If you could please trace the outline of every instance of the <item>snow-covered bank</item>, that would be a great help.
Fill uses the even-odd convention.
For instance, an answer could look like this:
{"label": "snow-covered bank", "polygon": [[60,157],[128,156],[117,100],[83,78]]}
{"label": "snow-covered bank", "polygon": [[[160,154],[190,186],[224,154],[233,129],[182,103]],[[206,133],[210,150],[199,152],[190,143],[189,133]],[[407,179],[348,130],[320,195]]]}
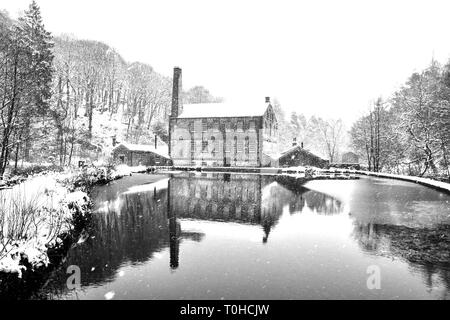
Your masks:
{"label": "snow-covered bank", "polygon": [[131,167],[127,165],[118,165],[112,171],[111,175],[112,179],[117,179],[122,177],[131,175],[133,173],[142,173],[147,171],[147,167],[143,166],[137,166]]}
{"label": "snow-covered bank", "polygon": [[313,167],[291,167],[287,168],[282,168],[281,171],[282,175],[290,176],[296,178],[320,178],[324,177],[333,178],[353,178],[357,175],[363,175],[384,178],[401,180],[416,183],[442,191],[450,193],[450,184],[445,182],[434,180],[429,178],[425,178],[413,176],[400,175],[385,173],[365,171],[364,170],[342,169],[331,168],[329,169],[324,169]]}
{"label": "snow-covered bank", "polygon": [[106,183],[139,172],[146,172],[147,168],[143,166],[132,167],[121,165],[115,168],[103,166],[99,167],[92,166],[79,169],[68,169],[63,172],[46,172],[30,177],[23,182],[7,189],[0,190],[0,273],[15,273],[20,279],[25,271],[34,271],[42,267],[47,267],[50,262],[48,254],[49,249],[58,248],[62,243],[64,238],[76,228],[77,221],[86,221],[91,210],[91,203],[88,195],[93,186]]}
{"label": "snow-covered bank", "polygon": [[382,178],[387,178],[400,180],[412,182],[437,189],[446,192],[450,193],[450,184],[445,182],[437,181],[432,179],[413,176],[398,175],[394,174],[374,172],[356,170],[356,173],[361,175],[372,176]]}
{"label": "snow-covered bank", "polygon": [[0,272],[7,273],[16,273],[20,279],[23,271],[27,270],[27,264],[32,270],[49,265],[49,259],[47,253],[49,248],[56,247],[62,243],[61,235],[66,234],[73,228],[72,220],[75,214],[86,215],[89,210],[89,197],[85,192],[77,191],[71,192],[59,180],[62,175],[54,172],[33,177],[9,189],[0,191]]}

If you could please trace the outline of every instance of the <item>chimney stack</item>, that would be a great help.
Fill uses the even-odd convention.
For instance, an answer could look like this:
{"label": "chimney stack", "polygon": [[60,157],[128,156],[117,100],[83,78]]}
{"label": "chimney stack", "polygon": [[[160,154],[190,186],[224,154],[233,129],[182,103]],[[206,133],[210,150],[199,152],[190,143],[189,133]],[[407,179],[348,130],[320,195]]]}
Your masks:
{"label": "chimney stack", "polygon": [[171,117],[175,118],[179,116],[181,114],[182,110],[182,72],[181,68],[177,67],[174,68],[173,83],[172,99],[171,112]]}
{"label": "chimney stack", "polygon": [[270,103],[270,97],[265,97],[265,101],[266,103]]}
{"label": "chimney stack", "polygon": [[294,136],[292,146],[297,146],[296,136],[295,138]]}

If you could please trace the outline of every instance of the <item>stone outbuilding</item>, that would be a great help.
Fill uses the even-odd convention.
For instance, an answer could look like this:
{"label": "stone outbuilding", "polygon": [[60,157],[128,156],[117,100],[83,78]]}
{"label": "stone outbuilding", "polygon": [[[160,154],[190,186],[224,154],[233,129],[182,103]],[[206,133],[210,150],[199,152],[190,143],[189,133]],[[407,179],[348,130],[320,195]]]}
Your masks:
{"label": "stone outbuilding", "polygon": [[322,158],[307,150],[303,148],[303,145],[298,145],[294,142],[292,147],[282,152],[272,166],[277,167],[289,167],[308,166],[312,166],[320,168],[327,168],[329,165],[329,161]]}
{"label": "stone outbuilding", "polygon": [[119,164],[126,164],[130,166],[136,166],[140,165],[147,166],[168,166],[173,164],[169,156],[167,151],[167,147],[158,147],[156,148],[150,145],[143,145],[135,144],[121,143],[113,149],[112,153],[114,161]]}

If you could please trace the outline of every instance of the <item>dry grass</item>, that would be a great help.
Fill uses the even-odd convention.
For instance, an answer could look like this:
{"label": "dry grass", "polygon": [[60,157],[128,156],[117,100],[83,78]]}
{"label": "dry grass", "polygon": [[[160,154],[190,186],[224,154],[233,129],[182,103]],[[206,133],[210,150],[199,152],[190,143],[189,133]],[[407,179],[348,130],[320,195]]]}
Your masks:
{"label": "dry grass", "polygon": [[50,207],[47,207],[44,199],[48,200],[51,195],[41,192],[37,192],[31,195],[27,195],[25,191],[19,188],[12,192],[7,193],[0,191],[0,259],[6,255],[11,249],[13,244],[19,241],[25,241],[35,239],[43,240],[46,244],[54,241],[61,232],[64,227],[67,220],[62,209]]}

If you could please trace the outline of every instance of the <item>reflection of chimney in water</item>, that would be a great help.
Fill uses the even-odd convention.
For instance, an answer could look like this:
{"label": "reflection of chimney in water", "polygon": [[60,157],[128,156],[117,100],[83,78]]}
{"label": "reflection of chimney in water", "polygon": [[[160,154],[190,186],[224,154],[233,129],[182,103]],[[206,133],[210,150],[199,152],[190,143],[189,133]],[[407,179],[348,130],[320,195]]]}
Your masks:
{"label": "reflection of chimney in water", "polygon": [[263,231],[264,229],[263,243],[267,243],[268,238],[272,227],[274,225],[274,221],[269,217],[263,219],[262,223]]}
{"label": "reflection of chimney in water", "polygon": [[177,222],[175,213],[171,207],[171,184],[169,179],[168,183],[167,194],[167,213],[169,228],[169,236],[170,258],[170,269],[177,269],[179,265],[179,236],[181,232],[181,228]]}
{"label": "reflection of chimney in water", "polygon": [[170,246],[170,268],[173,269],[177,269],[179,265],[179,234],[178,230],[180,229],[179,225],[176,220],[176,217],[173,217],[169,218],[169,232],[170,240],[169,238]]}

